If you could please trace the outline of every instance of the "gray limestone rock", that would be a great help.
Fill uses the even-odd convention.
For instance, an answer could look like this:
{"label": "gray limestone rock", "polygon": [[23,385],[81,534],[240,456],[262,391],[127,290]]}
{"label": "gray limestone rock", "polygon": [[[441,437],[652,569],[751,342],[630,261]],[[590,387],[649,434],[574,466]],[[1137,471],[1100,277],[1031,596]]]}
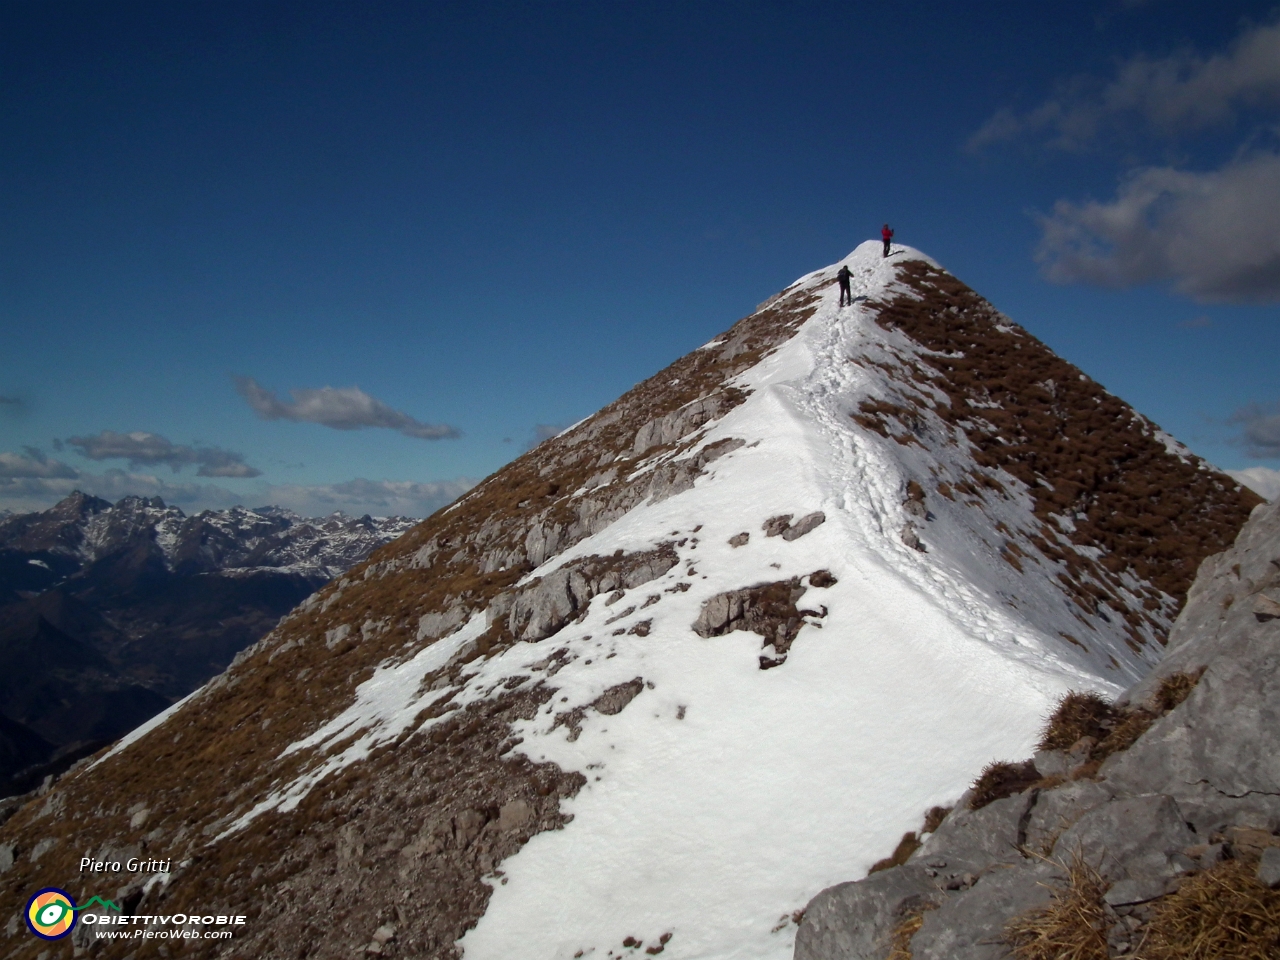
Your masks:
{"label": "gray limestone rock", "polygon": [[741,618],[743,607],[743,593],[739,591],[731,591],[715,595],[705,602],[692,628],[700,636],[705,638],[721,635],[727,631],[731,623]]}
{"label": "gray limestone rock", "polygon": [[529,803],[522,799],[515,799],[501,806],[499,810],[498,827],[504,832],[510,832],[520,829],[533,817],[533,809]]}
{"label": "gray limestone rock", "polygon": [[790,618],[796,620],[794,626],[798,628],[799,622],[795,604],[808,589],[801,585],[797,577],[787,581],[759,584],[717,594],[706,601],[692,627],[697,634],[705,638],[722,635],[737,629],[752,630],[770,638],[776,633],[778,611],[771,608],[785,596],[793,613]]}
{"label": "gray limestone rock", "polygon": [[417,634],[419,640],[426,639],[437,639],[445,635],[464,622],[468,616],[465,606],[458,604],[451,607],[444,613],[431,612],[420,617]]}
{"label": "gray limestone rock", "polygon": [[[1034,854],[1048,855],[1061,834],[1078,820],[1086,812],[1112,799],[1115,793],[1107,784],[1086,780],[1070,782],[1054,789],[1040,791],[1026,821],[1024,840],[1025,848]],[[1037,760],[1037,769],[1041,769]]]}
{"label": "gray limestone rock", "polygon": [[990,872],[982,876],[973,887],[947,901],[940,909],[925,914],[922,929],[910,940],[913,960],[1003,960],[1011,955],[1002,938],[1004,926],[1009,918],[1046,903],[1050,898],[1050,881],[1062,879],[1063,873],[1052,864],[1036,862]]}
{"label": "gray limestone rock", "polygon": [[762,526],[763,531],[767,537],[773,537],[781,535],[789,528],[793,514],[785,514],[768,518]]}
{"label": "gray limestone rock", "polygon": [[1271,847],[1263,851],[1257,871],[1257,879],[1264,885],[1273,889],[1280,888],[1280,847]]}
{"label": "gray limestone rock", "polygon": [[672,552],[671,554],[653,554],[624,570],[622,574],[622,585],[627,589],[632,589],[652,581],[663,575],[678,563],[678,557]]}
{"label": "gray limestone rock", "polygon": [[1193,692],[1181,706],[1155,723],[1140,740],[1128,750],[1110,757],[1099,772],[1119,788],[1131,792],[1159,792],[1179,796],[1192,786],[1204,782],[1224,794],[1239,798],[1254,793],[1280,795],[1280,622],[1259,624],[1251,617],[1234,619],[1217,639],[1216,653]]}
{"label": "gray limestone rock", "polygon": [[644,688],[644,682],[642,678],[638,677],[630,681],[610,687],[590,704],[600,713],[606,715],[615,715],[621,712]]}
{"label": "gray limestone rock", "polygon": [[560,527],[554,524],[548,525],[534,524],[526,536],[524,543],[525,551],[531,563],[539,565],[560,551],[562,531]]}
{"label": "gray limestone rock", "polygon": [[1256,506],[1231,549],[1208,558],[1201,564],[1185,605],[1169,635],[1166,655],[1150,674],[1132,688],[1119,702],[1141,704],[1148,701],[1165,677],[1174,672],[1189,672],[1206,665],[1218,655],[1228,652],[1225,643],[1246,626],[1277,629],[1277,621],[1259,625],[1253,609],[1253,599],[1264,591],[1271,595],[1280,584],[1280,500]]}
{"label": "gray limestone rock", "polygon": [[893,929],[905,918],[922,911],[926,906],[940,904],[946,896],[927,875],[924,866],[908,865],[876,873],[860,881],[842,884],[824,890],[809,903],[797,933],[794,958],[798,960],[878,960],[885,955]]}
{"label": "gray limestone rock", "polygon": [[781,534],[784,540],[793,541],[810,532],[826,520],[825,513],[821,511],[816,511],[802,517]]}
{"label": "gray limestone rock", "polygon": [[958,805],[926,840],[913,856],[911,862],[942,860],[947,862],[945,876],[959,876],[968,871],[980,872],[996,864],[1022,862],[1024,858],[1020,851],[1024,819],[1035,800],[1033,793],[1028,792],[992,802],[976,811]]}
{"label": "gray limestone rock", "polygon": [[1111,756],[1098,773],[1120,792],[1161,793],[1175,797],[1184,815],[1202,835],[1234,825],[1273,830],[1280,826],[1280,658],[1280,620],[1259,618],[1256,611],[1269,609],[1264,599],[1280,588],[1280,506],[1280,502],[1257,506],[1231,549],[1204,562],[1189,593],[1187,605],[1171,632],[1168,656],[1124,698],[1135,704],[1150,703],[1162,680],[1175,672],[1205,671],[1185,702],[1157,721],[1129,750]]}
{"label": "gray limestone rock", "polygon": [[1160,878],[1127,878],[1114,883],[1105,893],[1103,899],[1109,906],[1116,907],[1134,905],[1149,902],[1163,896],[1167,889],[1167,880]]}
{"label": "gray limestone rock", "polygon": [[1035,753],[1032,759],[1037,770],[1042,777],[1059,776],[1065,776],[1069,768],[1069,764],[1066,752],[1059,750],[1043,750]]}
{"label": "gray limestone rock", "polygon": [[1060,836],[1053,849],[1052,858],[1062,864],[1070,863],[1077,854],[1104,877],[1113,881],[1128,878],[1165,878],[1174,876],[1190,862],[1180,851],[1196,842],[1196,836],[1187,826],[1176,802],[1169,796],[1154,795],[1114,799],[1090,810]]}
{"label": "gray limestone rock", "polygon": [[1261,594],[1254,598],[1253,611],[1255,618],[1258,622],[1263,623],[1280,618],[1280,602],[1265,594]]}
{"label": "gray limestone rock", "polygon": [[1176,798],[1183,815],[1202,838],[1234,826],[1247,826],[1272,831],[1280,828],[1280,796],[1261,793],[1250,793],[1237,797],[1224,793],[1207,783],[1177,785]]}
{"label": "gray limestone rock", "polygon": [[578,610],[578,599],[570,589],[571,570],[562,568],[550,573],[522,592],[513,604],[509,619],[509,627],[513,635],[528,641],[537,641],[553,634],[572,618]]}
{"label": "gray limestone rock", "polygon": [[631,451],[638,456],[652,447],[673,443],[689,434],[707,422],[720,416],[726,405],[725,398],[719,394],[713,394],[693,401],[666,415],[644,424],[637,432]]}
{"label": "gray limestone rock", "polygon": [[[552,635],[585,610],[593,597],[622,587],[632,589],[665,575],[678,561],[678,556],[668,543],[650,551],[618,557],[588,557],[553,571],[513,594],[499,596],[491,606],[491,611],[500,608],[507,609],[507,627],[512,636],[528,641],[536,641]],[[497,619],[490,613],[491,623]]]}

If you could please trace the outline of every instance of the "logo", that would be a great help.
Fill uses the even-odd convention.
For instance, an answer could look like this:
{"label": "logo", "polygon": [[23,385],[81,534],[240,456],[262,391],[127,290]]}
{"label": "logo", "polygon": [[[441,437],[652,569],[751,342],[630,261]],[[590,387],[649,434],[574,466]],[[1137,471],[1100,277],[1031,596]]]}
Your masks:
{"label": "logo", "polygon": [[26,913],[27,924],[34,935],[47,940],[57,940],[69,934],[75,926],[77,918],[75,901],[64,891],[57,888],[44,888],[34,894],[28,902]]}
{"label": "logo", "polygon": [[77,914],[99,904],[106,910],[120,911],[120,907],[111,901],[98,896],[91,897],[83,906],[77,906],[71,896],[59,888],[44,888],[32,896],[27,905],[26,918],[29,929],[37,936],[47,940],[58,940],[71,932],[77,921]]}

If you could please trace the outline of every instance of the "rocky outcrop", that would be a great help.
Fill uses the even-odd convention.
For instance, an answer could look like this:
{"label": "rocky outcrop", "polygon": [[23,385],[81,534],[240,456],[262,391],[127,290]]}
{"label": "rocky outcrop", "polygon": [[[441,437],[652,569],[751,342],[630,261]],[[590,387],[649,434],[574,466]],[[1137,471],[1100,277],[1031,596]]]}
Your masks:
{"label": "rocky outcrop", "polygon": [[[1093,730],[1064,749],[1043,749],[1033,761],[1042,779],[1021,792],[979,806],[978,797],[1000,772],[995,764],[904,864],[823,891],[811,901],[797,935],[795,960],[882,960],[890,954],[922,960],[995,960],[1012,956],[1009,921],[1045,910],[1085,873],[1094,878],[1097,946],[1112,957],[1130,956],[1181,887],[1234,856],[1256,879],[1255,891],[1280,884],[1280,623],[1266,615],[1268,600],[1280,595],[1280,504],[1258,505],[1232,548],[1204,561],[1169,640],[1169,653],[1151,675],[1133,687],[1114,707],[1082,697],[1067,731]],[[1063,734],[1049,727],[1046,742]]]}
{"label": "rocky outcrop", "polygon": [[764,638],[766,653],[759,657],[760,669],[769,669],[782,664],[802,625],[822,619],[827,613],[825,606],[818,610],[804,610],[795,606],[810,586],[830,586],[835,581],[828,571],[822,570],[805,577],[760,584],[717,594],[705,602],[691,629],[704,639],[740,630],[753,632]]}
{"label": "rocky outcrop", "polygon": [[766,537],[780,536],[785,540],[790,542],[800,538],[826,521],[825,513],[821,511],[815,511],[804,516],[794,523],[791,522],[794,515],[790,514],[781,515],[769,518],[762,527]]}
{"label": "rocky outcrop", "polygon": [[654,550],[612,557],[591,556],[569,563],[513,593],[499,595],[489,607],[490,616],[497,619],[506,613],[506,630],[514,638],[533,642],[551,636],[573,619],[585,612],[592,598],[600,594],[637,587],[660,577],[677,564],[679,557],[669,542]]}
{"label": "rocky outcrop", "polygon": [[723,393],[714,393],[709,396],[697,399],[664,416],[647,422],[638,431],[631,451],[638,456],[657,446],[670,445],[682,439],[704,424],[721,416],[731,404]]}

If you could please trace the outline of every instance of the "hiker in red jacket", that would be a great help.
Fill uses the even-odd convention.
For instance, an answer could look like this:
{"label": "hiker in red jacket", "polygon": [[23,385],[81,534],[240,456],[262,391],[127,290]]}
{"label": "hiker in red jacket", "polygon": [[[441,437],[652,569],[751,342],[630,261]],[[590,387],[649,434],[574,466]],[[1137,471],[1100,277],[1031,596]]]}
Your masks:
{"label": "hiker in red jacket", "polygon": [[882,229],[883,249],[883,257],[887,258],[890,253],[891,240],[895,232],[890,229],[889,225],[885,223]]}

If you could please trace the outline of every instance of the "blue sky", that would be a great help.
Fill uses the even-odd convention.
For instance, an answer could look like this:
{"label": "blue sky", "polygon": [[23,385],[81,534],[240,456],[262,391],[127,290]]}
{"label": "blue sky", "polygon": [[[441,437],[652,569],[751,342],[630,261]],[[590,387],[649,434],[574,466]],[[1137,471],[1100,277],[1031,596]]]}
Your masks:
{"label": "blue sky", "polygon": [[1280,21],[1274,4],[1141,2],[867,4],[804,2],[253,3],[2,3],[0,20],[0,509],[42,509],[76,486],[104,495],[157,494],[185,509],[276,502],[302,510],[425,514],[523,451],[542,431],[578,420],[727,327],[797,276],[839,259],[890,220],[900,240],[928,252],[1056,350],[1213,462],[1274,484],[1280,464],[1280,325]]}

